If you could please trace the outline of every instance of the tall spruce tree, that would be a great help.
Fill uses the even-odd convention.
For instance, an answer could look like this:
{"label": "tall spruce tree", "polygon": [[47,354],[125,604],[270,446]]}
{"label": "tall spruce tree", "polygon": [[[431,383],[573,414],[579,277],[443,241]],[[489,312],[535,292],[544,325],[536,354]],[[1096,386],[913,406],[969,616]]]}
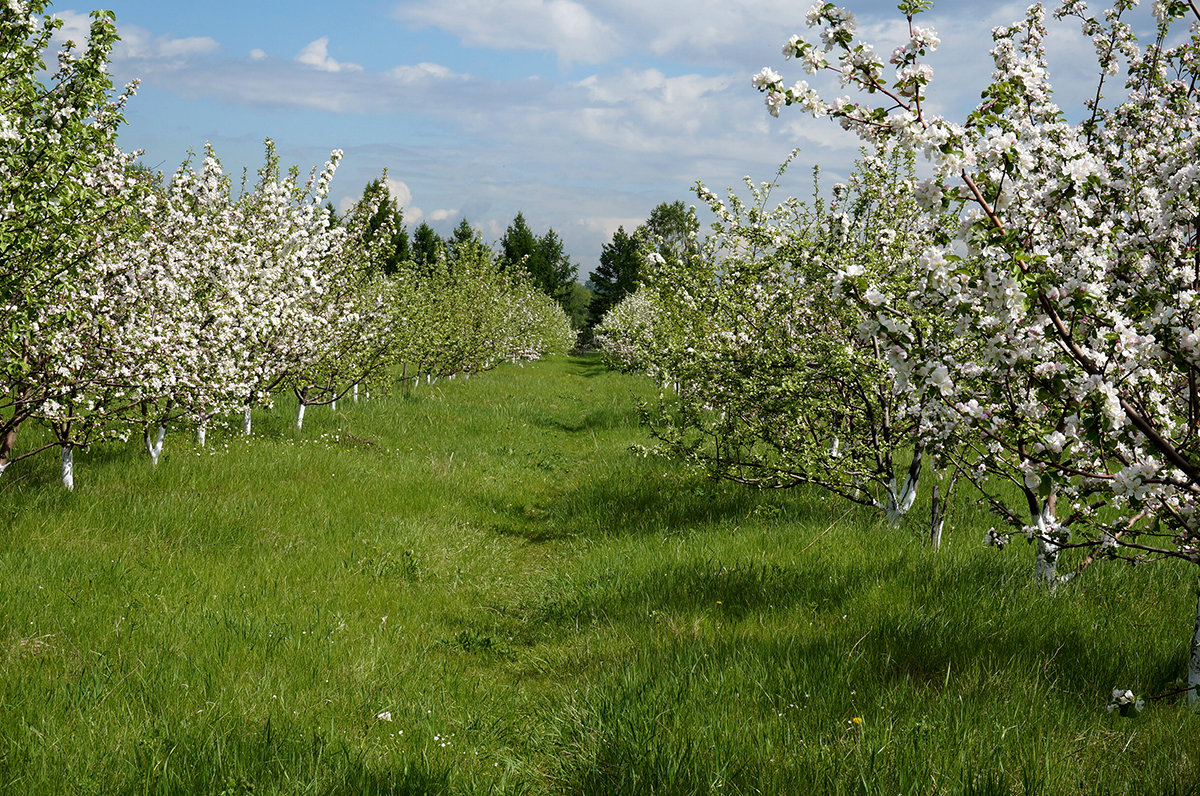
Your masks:
{"label": "tall spruce tree", "polygon": [[412,243],[412,259],[419,269],[424,272],[433,266],[437,259],[439,249],[445,245],[440,237],[427,222],[422,221],[414,231]]}
{"label": "tall spruce tree", "polygon": [[[377,203],[377,209],[368,221],[363,237],[368,242],[374,241],[390,216],[391,219],[391,242],[387,248],[389,253],[381,262],[384,273],[390,276],[398,272],[401,263],[412,258],[412,252],[407,231],[403,222],[403,211],[387,189],[383,177],[370,181],[365,187],[362,199],[364,206],[369,206],[373,203]],[[333,214],[333,205],[328,207]],[[386,199],[381,198],[386,195]]]}
{"label": "tall spruce tree", "polygon": [[588,286],[592,292],[589,308],[588,325],[593,328],[608,311],[636,288],[644,260],[641,241],[637,235],[629,235],[621,226],[614,234],[611,242],[602,246],[599,267],[590,275]]}
{"label": "tall spruce tree", "polygon": [[522,268],[531,276],[535,286],[567,308],[572,292],[571,286],[578,271],[564,251],[561,240],[553,229],[540,237],[536,236],[529,227],[522,213],[518,213],[500,241],[503,266],[506,270]]}

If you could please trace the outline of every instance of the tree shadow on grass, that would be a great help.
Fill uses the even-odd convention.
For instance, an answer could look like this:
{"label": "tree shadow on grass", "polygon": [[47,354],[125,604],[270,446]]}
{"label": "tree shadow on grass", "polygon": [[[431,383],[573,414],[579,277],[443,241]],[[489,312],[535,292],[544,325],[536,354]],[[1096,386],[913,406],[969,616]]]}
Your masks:
{"label": "tree shadow on grass", "polygon": [[568,367],[568,373],[586,378],[593,378],[601,376],[615,374],[616,372],[606,365],[599,354],[572,355],[567,359]]}
{"label": "tree shadow on grass", "polygon": [[286,784],[309,783],[310,792],[333,796],[399,796],[452,793],[452,773],[450,765],[437,765],[421,755],[412,755],[399,767],[390,768],[366,761],[364,752],[342,739],[331,739],[316,731],[307,731],[288,721],[268,721],[258,726],[244,725],[233,733],[224,727],[175,724],[159,727],[134,749],[127,750],[126,782],[110,784],[112,793],[145,793],[150,782],[154,793],[181,794],[211,793],[244,796],[259,792],[270,792]]}
{"label": "tree shadow on grass", "polygon": [[604,537],[660,534],[687,535],[699,529],[740,523],[763,511],[783,521],[807,520],[816,523],[836,520],[831,508],[815,500],[766,493],[673,468],[662,468],[657,460],[649,460],[645,464],[623,468],[618,472],[582,473],[579,483],[566,484],[535,500],[517,505],[498,495],[485,502],[483,522],[495,532],[536,542],[581,537]]}

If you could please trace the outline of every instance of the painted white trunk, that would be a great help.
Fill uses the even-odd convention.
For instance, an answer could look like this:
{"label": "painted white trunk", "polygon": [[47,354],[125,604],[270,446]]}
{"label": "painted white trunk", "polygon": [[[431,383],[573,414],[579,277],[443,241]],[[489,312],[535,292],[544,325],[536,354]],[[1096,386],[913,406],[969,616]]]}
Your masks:
{"label": "painted white trunk", "polygon": [[12,462],[4,461],[6,462],[0,462],[0,476],[2,476],[4,471]]}
{"label": "painted white trunk", "polygon": [[331,411],[336,412],[337,410],[337,399],[335,398],[336,399],[332,400],[330,405],[331,407]]}
{"label": "painted white trunk", "polygon": [[[940,484],[936,478],[932,488],[931,502],[931,512],[930,545],[932,550],[936,551],[940,550],[944,520],[944,508],[941,503]],[[947,499],[951,490],[947,489]]]}
{"label": "painted white trunk", "polygon": [[202,448],[206,446],[206,422],[201,422],[197,427],[197,440],[198,446]]}
{"label": "painted white trunk", "polygon": [[251,434],[252,427],[251,416],[251,410],[250,406],[247,406],[244,411],[243,420],[243,434],[247,436]]}
{"label": "painted white trunk", "polygon": [[162,450],[166,429],[165,425],[161,424],[158,427],[156,436],[152,441],[150,429],[145,432],[144,437],[145,444],[153,466],[157,466],[160,455]]}
{"label": "painted white trunk", "polygon": [[891,526],[899,525],[901,518],[910,510],[916,499],[919,476],[915,478],[910,474],[906,478],[902,486],[897,490],[895,478],[887,489],[888,500],[885,509],[887,521]]}
{"label": "painted white trunk", "polygon": [[1200,597],[1198,597],[1196,622],[1190,653],[1188,676],[1188,685],[1190,689],[1188,693],[1188,703],[1193,709],[1200,710]]}
{"label": "painted white trunk", "polygon": [[359,402],[359,385],[355,384],[352,388],[352,400],[355,404]]}
{"label": "painted white trunk", "polygon": [[1035,582],[1048,586],[1052,591],[1060,581],[1057,574],[1057,561],[1060,550],[1054,516],[1054,500],[1048,499],[1042,502],[1042,508],[1035,522],[1037,537],[1037,549],[1035,569]]}
{"label": "painted white trunk", "polygon": [[73,450],[73,446],[69,444],[62,445],[61,460],[61,476],[64,487],[69,491],[73,491],[74,485]]}
{"label": "painted white trunk", "polygon": [[301,402],[298,406],[296,422],[296,427],[298,430],[302,428],[307,405]]}

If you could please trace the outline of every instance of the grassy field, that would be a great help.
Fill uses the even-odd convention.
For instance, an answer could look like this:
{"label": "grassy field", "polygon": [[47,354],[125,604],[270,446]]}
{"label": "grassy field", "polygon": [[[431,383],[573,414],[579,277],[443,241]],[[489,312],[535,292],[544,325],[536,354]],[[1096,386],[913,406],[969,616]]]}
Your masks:
{"label": "grassy field", "polygon": [[256,416],[254,439],[216,431],[203,451],[184,435],[171,435],[156,470],[133,444],[78,454],[75,493],[60,488],[53,454],[14,465],[0,481],[0,794],[326,794],[523,793],[1200,794],[1200,719],[1175,699],[1154,700],[1140,716],[1125,719],[1104,709],[1115,686],[1150,696],[1171,691],[1186,667],[1197,589],[1195,566],[1096,566],[1053,598],[1032,587],[1032,549],[1018,542],[1002,552],[979,545],[989,519],[968,503],[955,507],[947,549],[931,554],[913,531],[888,528],[815,492],[756,493],[629,450],[649,441],[637,422],[636,397],[648,384],[606,371],[595,359],[563,358],[419,389],[414,395],[313,410],[298,433],[287,401]]}

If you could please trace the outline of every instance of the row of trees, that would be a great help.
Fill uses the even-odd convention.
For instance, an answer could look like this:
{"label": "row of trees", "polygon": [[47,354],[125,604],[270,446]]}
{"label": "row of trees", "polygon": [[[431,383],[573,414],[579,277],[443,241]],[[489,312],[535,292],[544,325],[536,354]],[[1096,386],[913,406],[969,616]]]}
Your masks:
{"label": "row of trees", "polygon": [[[880,103],[825,100],[803,80],[789,86],[769,67],[753,77],[773,116],[790,104],[835,119],[874,148],[828,206],[790,202],[768,211],[765,186],[752,186],[753,206],[700,191],[720,220],[708,242],[683,268],[664,259],[629,308],[613,312],[598,332],[613,353],[669,383],[657,431],[670,447],[728,477],[774,487],[811,482],[895,516],[912,504],[923,470],[933,472],[934,539],[939,527],[939,501],[957,478],[969,479],[1009,529],[990,536],[1000,544],[1017,532],[1037,542],[1037,578],[1051,587],[1068,577],[1056,569],[1060,552],[1076,549],[1081,568],[1102,557],[1141,562],[1167,557],[1200,564],[1200,248],[1200,171],[1196,164],[1200,27],[1175,38],[1172,21],[1200,14],[1190,2],[1155,2],[1154,42],[1139,43],[1125,1],[1096,16],[1079,0],[1065,0],[1055,14],[1078,19],[1097,53],[1100,76],[1081,123],[1069,124],[1055,100],[1046,67],[1044,8],[1033,5],[1023,21],[993,31],[995,72],[979,106],[959,123],[930,114],[928,53],[940,42],[915,21],[928,2],[902,2],[910,36],[891,54],[892,76],[871,44],[857,40],[854,15],[827,2],[814,5],[807,20],[821,31],[817,43],[794,35],[783,48],[810,72],[830,70]],[[1200,604],[1185,685],[1190,701],[1200,704]],[[931,159],[936,173],[929,180],[914,180],[910,165],[917,154]],[[1101,99],[1113,75],[1124,72],[1126,95],[1118,101]]]}
{"label": "row of trees", "polygon": [[[396,257],[395,202],[377,182],[341,221],[324,206],[341,152],[302,182],[296,169],[283,173],[271,142],[254,184],[236,187],[210,150],[199,165],[186,161],[165,187],[136,167],[114,142],[125,94],[113,99],[104,66],[114,38],[112,15],[96,13],[87,52],[78,58],[68,47],[47,87],[36,80],[56,21],[38,16],[45,5],[34,3],[22,10],[6,9],[0,33],[8,50],[0,106],[6,109],[0,176],[0,256],[3,267],[0,415],[0,473],[14,461],[57,446],[62,452],[63,482],[73,487],[73,450],[99,439],[141,431],[151,458],[157,460],[168,425],[187,424],[203,435],[212,417],[241,410],[248,433],[251,409],[280,389],[292,389],[299,401],[298,426],[308,405],[333,403],[361,385],[384,390],[398,370],[407,381],[481,370],[505,359],[526,359],[569,347],[575,339],[564,312],[522,272],[511,270],[477,239],[439,247],[423,262]],[[30,421],[51,430],[51,442],[17,453],[17,433]]]}
{"label": "row of trees", "polygon": [[[522,212],[518,213],[498,243],[498,258],[503,270],[516,274],[522,274],[539,290],[559,303],[571,319],[576,329],[586,324],[586,295],[576,280],[578,270],[564,250],[562,240],[552,228],[539,237],[531,230]],[[464,216],[448,237],[443,238],[425,221],[421,221],[410,234],[404,223],[403,209],[393,202],[379,208],[367,224],[372,231],[377,230],[387,221],[391,230],[385,258],[385,273],[394,274],[401,263],[411,261],[420,269],[429,269],[441,256],[452,264],[462,252],[471,252],[483,243],[481,235]],[[385,180],[381,178],[369,182],[363,191],[364,198],[384,190]]]}

